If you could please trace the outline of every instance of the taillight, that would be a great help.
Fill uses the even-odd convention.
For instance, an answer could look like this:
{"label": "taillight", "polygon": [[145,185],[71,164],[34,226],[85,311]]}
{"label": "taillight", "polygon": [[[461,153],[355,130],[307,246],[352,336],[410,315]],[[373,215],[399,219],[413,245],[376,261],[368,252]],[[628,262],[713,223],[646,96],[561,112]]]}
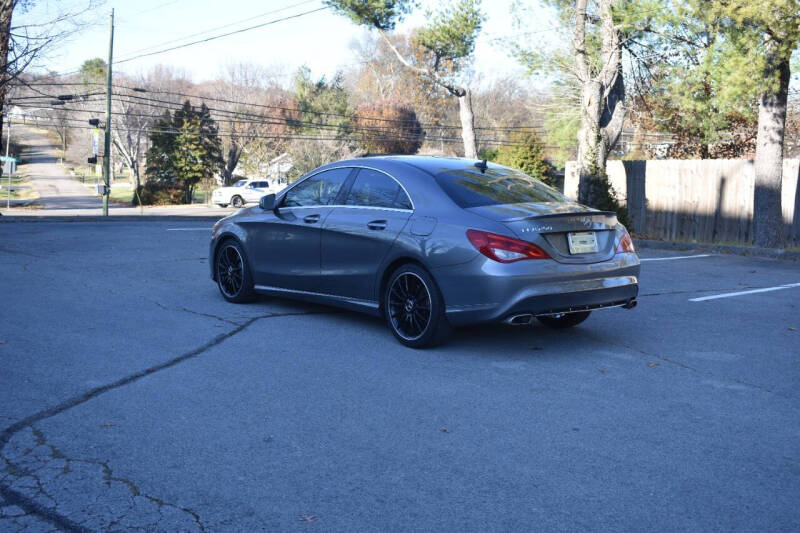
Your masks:
{"label": "taillight", "polygon": [[628,232],[626,230],[620,239],[616,249],[616,253],[635,253],[635,249],[631,238]]}
{"label": "taillight", "polygon": [[467,237],[475,248],[488,258],[503,263],[509,263],[521,260],[530,259],[548,259],[549,257],[547,253],[536,245],[520,240],[496,234],[471,229],[467,231]]}

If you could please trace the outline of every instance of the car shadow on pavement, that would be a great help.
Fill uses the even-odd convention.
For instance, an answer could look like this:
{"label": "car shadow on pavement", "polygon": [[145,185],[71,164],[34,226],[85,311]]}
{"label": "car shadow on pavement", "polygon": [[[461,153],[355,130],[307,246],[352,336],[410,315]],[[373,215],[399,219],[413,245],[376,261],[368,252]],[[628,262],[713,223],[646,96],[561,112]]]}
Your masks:
{"label": "car shadow on pavement", "polygon": [[[502,354],[509,357],[518,357],[522,354],[536,356],[551,355],[557,353],[564,355],[591,350],[592,343],[597,343],[596,331],[602,326],[593,323],[591,318],[587,322],[576,327],[562,330],[553,330],[535,321],[530,325],[512,326],[500,323],[490,323],[454,328],[443,344],[420,352],[443,353],[452,353],[466,351],[472,355],[479,354],[497,358]],[[402,346],[393,336],[383,318],[329,306],[267,296],[260,296],[255,305],[281,304],[289,309],[296,310],[297,314],[326,315],[325,319],[336,331],[347,334],[351,337],[368,337],[379,342],[383,339],[389,347],[415,352],[416,350]]]}

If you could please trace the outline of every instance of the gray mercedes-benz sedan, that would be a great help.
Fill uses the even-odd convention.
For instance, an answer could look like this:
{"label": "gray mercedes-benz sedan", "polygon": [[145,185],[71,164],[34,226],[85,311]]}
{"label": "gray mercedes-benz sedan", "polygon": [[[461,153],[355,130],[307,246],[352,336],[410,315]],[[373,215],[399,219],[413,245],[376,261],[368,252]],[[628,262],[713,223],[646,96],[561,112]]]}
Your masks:
{"label": "gray mercedes-benz sedan", "polygon": [[562,328],[582,323],[594,309],[636,306],[640,265],[630,237],[614,213],[598,211],[570,201],[564,195],[520,171],[484,161],[420,156],[382,156],[340,161],[315,169],[276,195],[265,195],[258,206],[240,210],[215,224],[210,247],[211,274],[224,298],[232,302],[247,302],[259,293],[325,303],[383,316],[399,342],[417,349],[439,343],[452,326],[497,321],[518,325],[531,323],[534,317],[549,327]]}

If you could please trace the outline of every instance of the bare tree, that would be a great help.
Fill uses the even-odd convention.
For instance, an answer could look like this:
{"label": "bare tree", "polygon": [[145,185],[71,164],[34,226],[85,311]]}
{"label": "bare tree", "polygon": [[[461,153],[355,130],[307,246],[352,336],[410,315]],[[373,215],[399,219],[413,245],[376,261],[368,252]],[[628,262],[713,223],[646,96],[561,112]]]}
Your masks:
{"label": "bare tree", "polygon": [[215,100],[213,105],[215,118],[224,127],[221,135],[224,164],[221,171],[224,184],[228,185],[233,182],[234,173],[242,162],[249,172],[256,173],[267,159],[274,156],[285,141],[282,137],[288,133],[287,116],[291,107],[278,82],[280,74],[274,69],[243,62],[228,64],[221,78],[200,88],[200,92]]}
{"label": "bare tree", "polygon": [[[43,56],[57,44],[87,25],[81,17],[100,4],[98,0],[86,0],[78,6],[59,4],[56,12],[48,21],[12,26],[12,19],[15,14],[23,14],[35,6],[37,0],[0,0],[0,115],[2,115],[9,84],[39,58]],[[0,135],[2,135],[2,123],[0,123]]]}
{"label": "bare tree", "polygon": [[[459,107],[450,94],[440,86],[408,69],[399,61],[395,52],[386,43],[382,37],[368,33],[363,39],[354,42],[351,47],[359,60],[359,67],[348,72],[346,80],[352,99],[356,105],[390,101],[397,102],[408,102],[414,109],[419,119],[425,126],[426,139],[423,150],[454,154],[451,147],[448,151],[446,144],[455,132],[449,125],[458,121]],[[414,63],[423,64],[429,63],[431,59],[423,48],[416,44],[416,31],[409,34],[395,33],[388,35],[397,50],[405,57],[411,58]],[[454,75],[450,65],[443,64],[438,68],[447,75]]]}
{"label": "bare tree", "polygon": [[113,119],[111,131],[113,144],[123,158],[126,166],[130,169],[130,175],[131,189],[137,191],[141,185],[141,163],[148,146],[148,131],[154,120],[155,110],[143,102],[129,99],[117,98],[114,102],[114,107],[116,114]]}
{"label": "bare tree", "polygon": [[475,159],[477,155],[471,90],[466,84],[460,83],[456,76],[444,76],[440,68],[447,64],[460,66],[471,58],[484,18],[480,8],[480,0],[460,0],[436,13],[429,13],[429,24],[417,31],[417,42],[432,55],[432,66],[422,65],[403,55],[393,42],[388,33],[402,17],[414,7],[414,3],[406,0],[366,3],[360,0],[324,0],[327,4],[356,23],[376,30],[404,67],[441,87],[458,99],[465,157]]}

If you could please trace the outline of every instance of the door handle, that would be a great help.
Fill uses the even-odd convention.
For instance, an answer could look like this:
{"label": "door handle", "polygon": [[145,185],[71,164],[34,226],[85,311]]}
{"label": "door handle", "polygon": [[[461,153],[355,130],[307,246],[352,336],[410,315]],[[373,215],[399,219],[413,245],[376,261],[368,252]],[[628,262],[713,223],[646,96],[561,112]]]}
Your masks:
{"label": "door handle", "polygon": [[387,225],[387,221],[385,220],[375,220],[368,223],[367,226],[370,230],[382,230],[386,229]]}
{"label": "door handle", "polygon": [[318,222],[320,218],[320,214],[311,214],[313,215],[308,215],[303,218],[304,222],[308,224],[312,224]]}

